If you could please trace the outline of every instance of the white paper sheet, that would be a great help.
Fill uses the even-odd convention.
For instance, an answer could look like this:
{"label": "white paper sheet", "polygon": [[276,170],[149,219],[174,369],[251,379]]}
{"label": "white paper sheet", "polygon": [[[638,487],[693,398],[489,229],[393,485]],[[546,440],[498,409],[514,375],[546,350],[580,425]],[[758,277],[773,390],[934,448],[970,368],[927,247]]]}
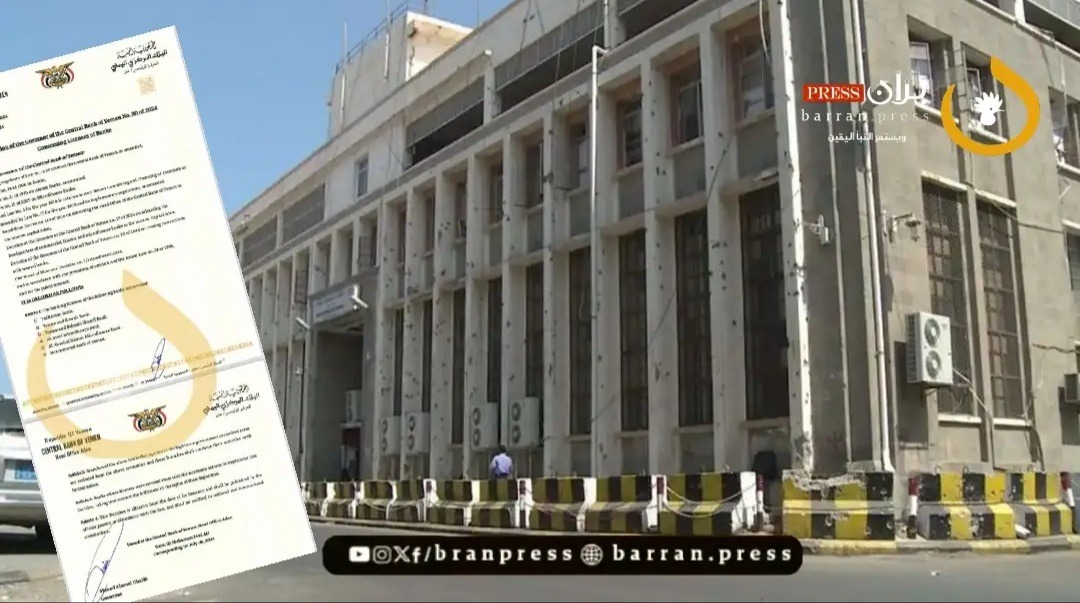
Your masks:
{"label": "white paper sheet", "polygon": [[311,553],[316,549],[217,185],[175,29],[167,28],[0,74],[0,334],[71,601],[138,600]]}

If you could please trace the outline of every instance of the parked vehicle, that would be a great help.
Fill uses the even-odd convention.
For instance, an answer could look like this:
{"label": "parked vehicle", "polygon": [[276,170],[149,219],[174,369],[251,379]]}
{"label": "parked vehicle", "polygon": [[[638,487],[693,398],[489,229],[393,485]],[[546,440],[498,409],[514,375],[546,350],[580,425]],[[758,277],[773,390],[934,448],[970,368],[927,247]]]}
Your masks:
{"label": "parked vehicle", "polygon": [[0,524],[34,528],[39,539],[51,541],[52,537],[32,460],[29,443],[24,433],[16,402],[13,397],[0,395]]}

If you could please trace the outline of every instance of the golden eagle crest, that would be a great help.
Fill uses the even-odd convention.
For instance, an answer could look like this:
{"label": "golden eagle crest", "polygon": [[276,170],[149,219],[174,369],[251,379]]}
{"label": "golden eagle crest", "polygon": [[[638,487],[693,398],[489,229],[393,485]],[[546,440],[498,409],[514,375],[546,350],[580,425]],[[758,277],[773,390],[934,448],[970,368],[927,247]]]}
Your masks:
{"label": "golden eagle crest", "polygon": [[60,88],[74,80],[75,76],[74,72],[71,67],[73,61],[65,64],[51,67],[35,72],[41,75],[41,85],[45,88]]}
{"label": "golden eagle crest", "polygon": [[167,417],[164,411],[164,406],[150,409],[128,415],[133,418],[133,428],[138,432],[151,432],[164,426],[167,421]]}

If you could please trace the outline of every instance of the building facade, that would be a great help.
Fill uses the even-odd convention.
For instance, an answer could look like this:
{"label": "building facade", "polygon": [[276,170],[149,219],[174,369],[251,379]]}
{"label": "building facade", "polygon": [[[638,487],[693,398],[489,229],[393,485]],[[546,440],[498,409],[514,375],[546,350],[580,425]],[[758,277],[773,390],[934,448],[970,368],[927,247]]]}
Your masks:
{"label": "building facade", "polygon": [[[1080,14],[1070,2],[1007,0],[804,0],[606,0],[549,3],[517,0],[473,31],[402,8],[337,67],[331,92],[329,141],[230,219],[285,425],[302,479],[484,476],[493,447],[507,443],[522,475],[669,473],[779,466],[826,472],[871,468],[904,470],[1076,467],[1080,462],[1080,423],[1072,389],[1080,328],[1074,290],[1080,290],[1080,202],[1077,105],[1067,84],[1080,85]],[[989,144],[1021,133],[1029,112],[989,71],[991,53],[1019,73],[1035,92],[1041,109],[1030,141],[1008,156],[986,156],[960,149],[944,132],[941,101],[953,83],[954,115],[962,135]],[[851,121],[861,106],[803,102],[804,83],[893,81],[899,75],[926,93],[904,105],[861,105],[869,119]],[[909,377],[931,351],[916,346],[907,323],[916,312],[949,319],[946,376],[932,388]],[[1005,102],[994,123],[983,126],[972,100],[996,89]],[[593,95],[591,71],[593,45],[602,47]]]}

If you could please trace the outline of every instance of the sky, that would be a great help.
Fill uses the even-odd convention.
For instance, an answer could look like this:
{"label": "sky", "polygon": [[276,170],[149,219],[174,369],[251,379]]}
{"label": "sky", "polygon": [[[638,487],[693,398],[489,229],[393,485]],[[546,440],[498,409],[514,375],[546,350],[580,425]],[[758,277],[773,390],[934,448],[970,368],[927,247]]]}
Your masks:
{"label": "sky", "polygon": [[[385,3],[374,0],[155,0],[138,2],[118,0],[0,0],[0,72],[169,26],[176,26],[226,211],[231,215],[327,140],[328,121],[327,97],[335,64],[342,54],[344,23],[348,23],[350,48],[374,29],[385,16]],[[428,0],[428,14],[470,27],[496,13],[508,0]],[[6,365],[0,365],[0,394],[12,391]],[[417,1],[410,3],[419,11],[426,3]],[[391,9],[402,0],[390,0]]]}

